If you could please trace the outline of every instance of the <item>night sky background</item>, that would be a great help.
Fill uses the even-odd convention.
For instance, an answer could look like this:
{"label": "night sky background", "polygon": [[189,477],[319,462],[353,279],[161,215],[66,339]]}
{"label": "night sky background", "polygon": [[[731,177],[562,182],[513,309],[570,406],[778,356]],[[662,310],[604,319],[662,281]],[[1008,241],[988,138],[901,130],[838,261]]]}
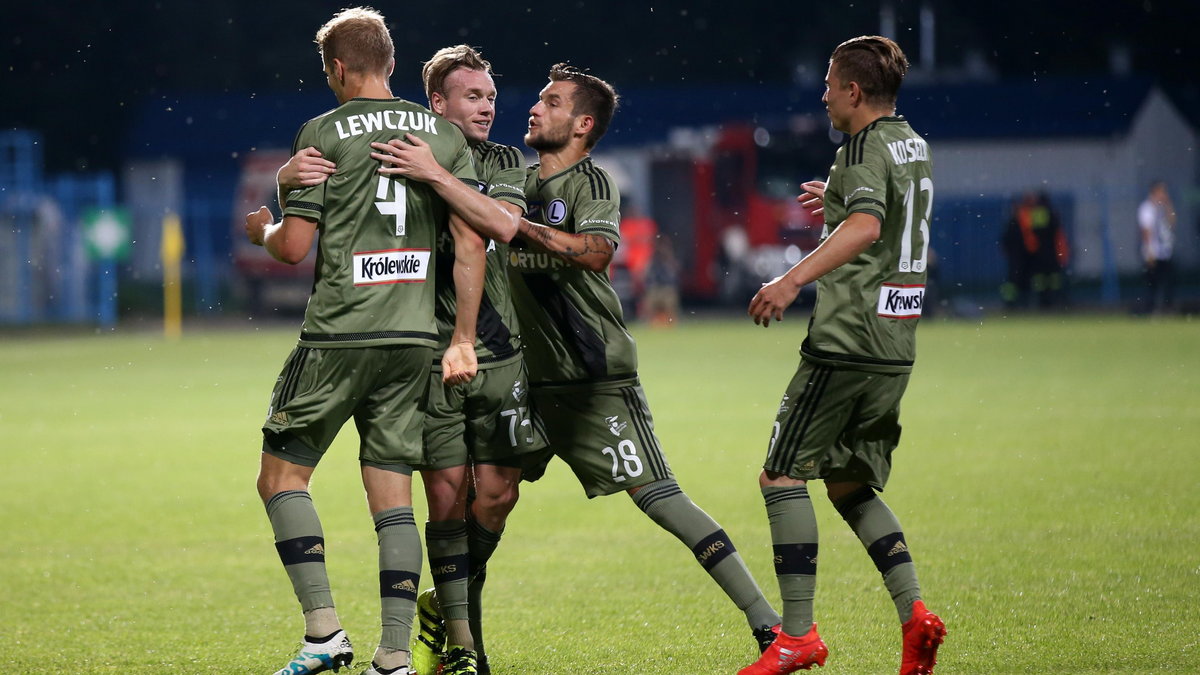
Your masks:
{"label": "night sky background", "polygon": [[[147,103],[183,95],[256,96],[296,92],[324,97],[322,105],[333,107],[312,39],[316,28],[347,3],[297,0],[288,3],[211,0],[204,2],[71,2],[46,0],[8,5],[0,22],[4,95],[0,101],[0,129],[32,128],[45,134],[44,155],[48,171],[116,169],[126,155],[134,110]],[[504,3],[375,2],[389,22],[397,48],[397,68],[392,83],[398,94],[419,94],[419,64],[439,47],[464,42],[478,46],[495,67],[502,98],[505,86],[541,87],[549,64],[568,60],[624,88],[797,83],[814,87],[823,77],[828,53],[843,39],[880,30],[880,0],[848,3],[718,2],[601,2],[594,0]],[[1189,0],[954,2],[950,0],[893,1],[897,39],[915,65],[920,60],[919,11],[923,3],[936,14],[935,60],[939,81],[962,79],[969,70],[1002,81],[1034,81],[1057,77],[1142,76],[1158,82],[1194,124],[1200,122],[1200,49],[1195,32],[1200,18],[1200,2]]]}

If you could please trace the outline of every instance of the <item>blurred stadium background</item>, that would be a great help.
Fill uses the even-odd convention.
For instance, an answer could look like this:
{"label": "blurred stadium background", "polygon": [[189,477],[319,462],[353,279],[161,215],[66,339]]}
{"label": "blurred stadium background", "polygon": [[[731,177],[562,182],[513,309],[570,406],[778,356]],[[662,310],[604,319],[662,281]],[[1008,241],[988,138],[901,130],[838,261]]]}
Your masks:
{"label": "blurred stadium background", "polygon": [[[463,42],[478,46],[496,67],[501,99],[492,139],[520,147],[528,111],[551,63],[568,60],[614,82],[625,101],[596,155],[617,177],[627,202],[656,223],[659,240],[670,239],[680,264],[679,291],[688,310],[741,310],[753,289],[810,250],[820,228],[791,201],[801,181],[824,176],[837,144],[820,102],[827,55],[840,40],[876,32],[897,38],[914,65],[898,108],[933,145],[937,191],[932,230],[937,261],[935,313],[973,316],[999,307],[1006,271],[998,242],[1015,200],[1028,191],[1047,194],[1069,242],[1067,307],[1122,311],[1137,305],[1142,287],[1135,212],[1152,178],[1165,178],[1178,209],[1178,307],[1195,311],[1200,284],[1199,87],[1192,73],[1200,55],[1189,31],[1198,12],[1192,1],[1093,2],[1084,13],[1072,2],[955,3],[948,0],[870,0],[848,7],[829,4],[800,8],[777,2],[606,3],[582,1],[467,5],[457,12],[437,3],[382,5],[397,41],[396,95],[425,103],[418,76],[421,61],[441,46]],[[278,266],[241,239],[242,216],[262,202],[274,206],[273,178],[302,122],[334,106],[311,38],[316,28],[345,2],[72,3],[50,0],[10,7],[1,26],[7,95],[0,104],[0,302],[0,327],[74,324],[110,327],[158,319],[177,253],[186,321],[298,315],[310,285],[311,268]],[[638,289],[620,265],[617,283],[630,300]]]}

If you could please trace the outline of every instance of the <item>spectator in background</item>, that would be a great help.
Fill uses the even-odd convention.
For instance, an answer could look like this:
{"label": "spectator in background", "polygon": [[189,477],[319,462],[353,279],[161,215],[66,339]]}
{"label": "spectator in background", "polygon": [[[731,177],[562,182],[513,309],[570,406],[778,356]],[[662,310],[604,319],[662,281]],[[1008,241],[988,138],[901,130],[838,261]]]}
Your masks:
{"label": "spectator in background", "polygon": [[1039,293],[1039,306],[1043,308],[1058,308],[1067,305],[1066,290],[1066,272],[1069,266],[1071,251],[1065,228],[1047,193],[1042,191],[1037,193],[1038,206],[1044,214],[1045,226],[1039,233],[1039,249],[1034,268],[1034,290]]}
{"label": "spectator in background", "polygon": [[1143,307],[1147,313],[1170,309],[1174,303],[1174,279],[1172,259],[1175,235],[1176,212],[1164,181],[1156,180],[1150,185],[1149,194],[1138,208],[1138,224],[1141,236],[1141,248],[1146,286]]}
{"label": "spectator in background", "polygon": [[1001,295],[1009,308],[1025,308],[1036,298],[1036,306],[1042,309],[1049,309],[1063,304],[1064,271],[1069,260],[1069,246],[1058,215],[1053,209],[1046,193],[1027,192],[1014,204],[1013,213],[1002,236],[1000,244],[1008,262],[1008,279],[1002,286]]}
{"label": "spectator in background", "polygon": [[679,309],[679,293],[678,289],[679,263],[669,237],[663,236],[658,238],[653,248],[652,256],[645,278],[645,285],[638,313],[641,318],[656,326],[672,326],[677,322]]}
{"label": "spectator in background", "polygon": [[647,275],[650,270],[655,253],[655,241],[658,231],[657,223],[629,199],[622,199],[621,208],[621,232],[622,244],[617,250],[610,271],[610,276],[615,276],[621,267],[628,273],[633,299],[638,300],[643,297],[647,287]]}

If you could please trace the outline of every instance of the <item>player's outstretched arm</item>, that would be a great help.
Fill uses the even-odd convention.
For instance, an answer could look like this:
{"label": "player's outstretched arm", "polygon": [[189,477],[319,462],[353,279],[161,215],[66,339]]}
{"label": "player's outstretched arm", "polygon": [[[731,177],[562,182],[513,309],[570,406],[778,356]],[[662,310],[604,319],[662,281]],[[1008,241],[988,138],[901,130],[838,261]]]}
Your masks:
{"label": "player's outstretched arm", "polygon": [[782,321],[784,312],[796,298],[801,288],[858,256],[880,237],[880,220],[874,216],[864,213],[853,213],[834,230],[818,248],[796,264],[786,273],[766,284],[756,294],[749,305],[748,312],[756,324],[768,327],[771,320]]}
{"label": "player's outstretched arm", "polygon": [[823,198],[826,186],[826,182],[815,180],[803,183],[801,186],[804,192],[795,199],[805,208],[809,209],[814,216],[822,214],[824,210],[823,205]]}
{"label": "player's outstretched arm", "polygon": [[453,279],[456,295],[456,313],[454,333],[442,361],[444,382],[454,385],[469,382],[477,373],[477,359],[474,348],[477,320],[483,292],[486,257],[486,248],[480,235],[455,214],[451,214],[450,227],[454,242],[454,255]]}
{"label": "player's outstretched arm", "polygon": [[555,255],[571,265],[596,272],[603,272],[609,264],[615,252],[615,244],[605,236],[589,233],[570,233],[523,219],[519,220],[519,233],[524,239],[537,247]]}
{"label": "player's outstretched arm", "polygon": [[250,243],[264,247],[276,259],[285,263],[295,265],[302,261],[311,249],[316,232],[317,222],[297,216],[285,216],[281,222],[274,224],[272,214],[266,206],[262,206],[258,211],[247,214],[244,229]]}
{"label": "player's outstretched arm", "polygon": [[413,180],[430,184],[438,194],[450,205],[452,210],[483,235],[498,241],[509,242],[517,232],[516,219],[496,201],[470,188],[438,163],[427,143],[412,134],[406,134],[405,139],[395,139],[387,143],[373,143],[371,157],[384,163],[378,173],[385,175],[397,175]]}
{"label": "player's outstretched arm", "polygon": [[286,192],[304,187],[309,187],[320,184],[335,172],[337,166],[332,162],[323,158],[322,154],[315,148],[310,146],[299,151],[288,160],[277,172],[278,196],[281,208],[286,205]]}

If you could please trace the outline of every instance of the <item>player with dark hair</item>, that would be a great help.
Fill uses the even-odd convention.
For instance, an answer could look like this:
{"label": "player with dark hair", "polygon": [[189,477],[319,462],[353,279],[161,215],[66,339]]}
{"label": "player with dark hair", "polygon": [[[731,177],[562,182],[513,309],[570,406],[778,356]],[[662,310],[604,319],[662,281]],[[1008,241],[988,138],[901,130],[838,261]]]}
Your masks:
{"label": "player with dark hair", "polygon": [[524,190],[531,214],[520,222],[520,235],[510,256],[510,278],[525,342],[534,402],[545,424],[549,446],[540,463],[527,468],[528,478],[536,478],[554,453],[572,468],[589,498],[625,491],[645,514],[688,546],[699,563],[745,615],[760,649],[769,644],[779,620],[721,526],[690,500],[677,484],[655,434],[648,403],[638,378],[636,346],[624,323],[621,305],[606,272],[620,238],[620,196],[614,180],[588,154],[607,130],[620,100],[612,86],[603,80],[564,63],[550,68],[549,81],[531,110],[525,143],[538,152],[539,163],[529,168]]}
{"label": "player with dark hair", "polygon": [[549,448],[526,469],[526,478],[537,479],[554,453],[567,462],[589,497],[627,492],[648,517],[689,546],[697,561],[744,613],[760,647],[768,644],[780,619],[764,597],[724,530],[680,490],[654,433],[654,424],[637,373],[637,352],[606,271],[620,238],[620,198],[616,183],[588,155],[606,131],[618,106],[618,92],[602,79],[563,63],[550,69],[550,80],[530,111],[526,144],[538,152],[539,164],[529,168],[524,190],[531,214],[520,222],[521,240],[515,240],[509,259],[509,277],[521,324],[534,402],[545,423]]}
{"label": "player with dark hair", "polygon": [[909,65],[898,45],[886,38],[866,35],[840,44],[831,55],[824,99],[833,127],[849,137],[837,152],[827,183],[807,182],[800,200],[812,208],[824,208],[825,233],[817,249],[755,294],[748,312],[763,327],[780,320],[803,286],[816,280],[819,289],[800,363],[780,405],[759,483],[766,504],[783,607],[783,630],[758,661],[741,670],[739,675],[776,675],[823,665],[829,653],[812,619],[818,552],[817,522],[805,483],[823,479],[829,499],[867,549],[894,601],[902,627],[903,651],[900,675],[932,674],[937,649],[946,634],[942,621],[924,607],[911,555],[897,518],[877,495],[888,481],[892,452],[900,439],[899,406],[915,357],[915,331],[924,296],[933,190],[931,161],[927,144],[895,110],[897,92]]}
{"label": "player with dark hair", "polygon": [[[646,400],[637,376],[636,347],[624,324],[620,303],[606,273],[619,239],[619,193],[609,174],[593,163],[589,153],[603,134],[618,107],[618,95],[607,82],[563,63],[550,70],[550,81],[531,110],[526,144],[538,152],[540,163],[528,169],[524,192],[531,214],[518,223],[522,239],[514,239],[509,255],[509,278],[524,343],[533,401],[544,422],[549,449],[527,456],[524,478],[535,481],[555,454],[567,461],[590,498],[625,491],[647,515],[686,544],[707,572],[745,614],[761,650],[771,643],[780,618],[763,596],[725,532],[680,490],[658,443]],[[400,146],[391,151],[399,157],[417,156],[419,148]],[[420,178],[407,167],[403,175]]]}
{"label": "player with dark hair", "polygon": [[477,180],[468,145],[459,129],[419,105],[392,97],[388,81],[394,65],[392,42],[382,16],[366,7],[341,11],[318,31],[317,38],[328,82],[340,106],[304,124],[296,138],[295,148],[312,147],[337,168],[330,180],[282,192],[283,221],[274,225],[267,207],[247,216],[246,233],[252,243],[264,245],[276,259],[294,264],[305,258],[320,231],[316,276],[299,341],[276,383],[265,425],[258,486],[275,536],[276,548],[304,612],[305,636],[300,652],[278,675],[305,675],[348,666],[353,659],[352,647],[336,613],[325,566],[325,545],[321,525],[308,490],[313,471],[345,422],[353,417],[359,433],[362,478],[379,543],[382,636],[368,674],[407,672],[409,639],[421,564],[421,543],[411,508],[411,470],[423,461],[421,434],[429,384],[429,365],[438,342],[433,275],[439,273],[432,250],[448,226],[456,248],[452,274],[459,304],[453,336],[441,362],[446,383],[466,384],[476,372],[475,326],[484,280],[484,251],[482,239],[453,214],[430,186],[377,174],[378,163],[370,158],[369,143],[408,134],[424,139],[439,162],[456,176],[463,190],[474,192]]}

